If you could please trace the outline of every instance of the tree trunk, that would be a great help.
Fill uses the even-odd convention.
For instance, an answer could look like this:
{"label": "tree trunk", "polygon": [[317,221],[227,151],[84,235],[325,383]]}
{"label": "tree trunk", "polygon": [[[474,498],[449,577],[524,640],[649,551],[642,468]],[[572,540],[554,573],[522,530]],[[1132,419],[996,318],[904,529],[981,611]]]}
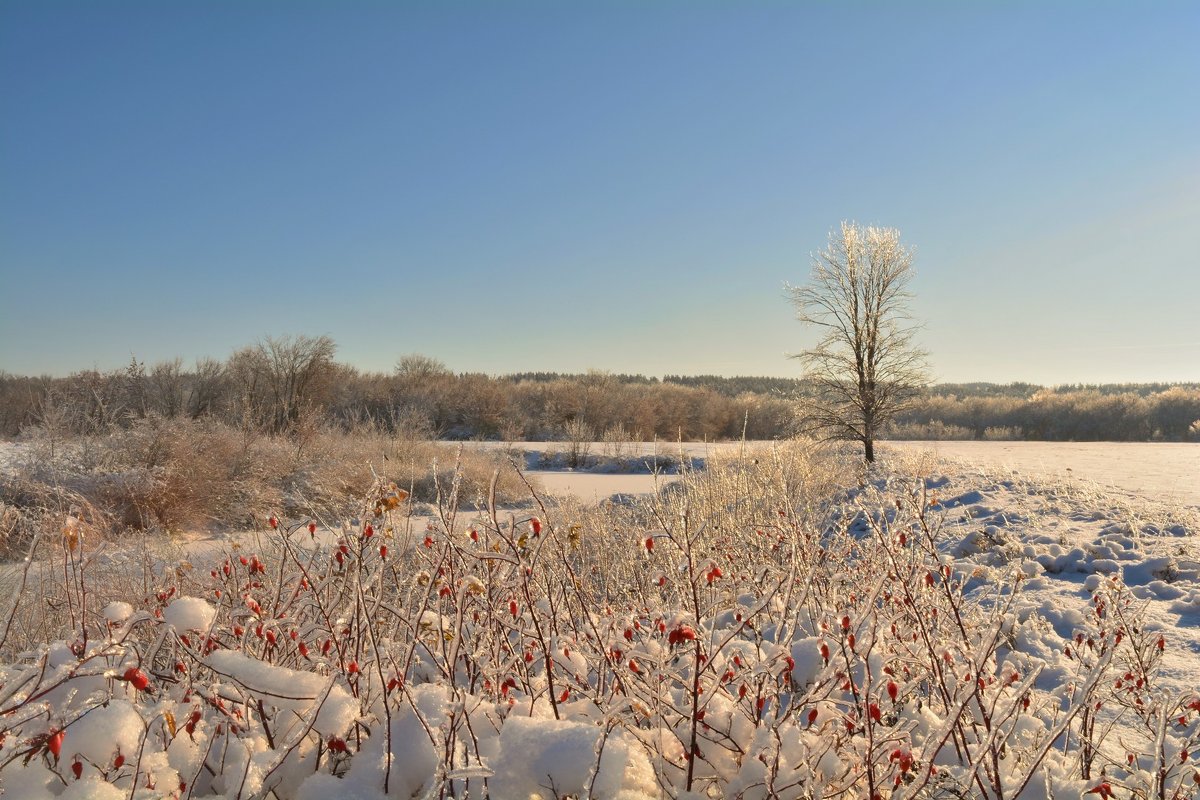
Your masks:
{"label": "tree trunk", "polygon": [[864,440],[865,454],[865,459],[868,464],[875,462],[874,445],[874,441],[871,437]]}

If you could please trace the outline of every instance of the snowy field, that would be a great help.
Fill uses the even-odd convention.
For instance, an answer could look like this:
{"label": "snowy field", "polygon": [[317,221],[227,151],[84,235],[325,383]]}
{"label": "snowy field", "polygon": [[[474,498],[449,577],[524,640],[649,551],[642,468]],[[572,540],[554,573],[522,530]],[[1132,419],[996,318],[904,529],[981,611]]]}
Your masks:
{"label": "snowy field", "polygon": [[[1138,497],[1200,508],[1200,443],[1087,443],[968,441],[891,441],[878,444],[883,459],[889,450],[912,455],[929,451],[940,459],[1013,473],[1025,478],[1045,478],[1057,483],[1074,483]],[[587,500],[599,500],[614,494],[654,492],[656,483],[653,477],[645,474],[611,474],[580,471],[532,470],[547,490],[572,494]],[[660,443],[627,444],[626,451],[644,456],[655,454],[677,456],[681,451],[691,458],[704,459],[715,455],[734,456],[745,446],[758,451],[771,443]],[[515,448],[534,453],[559,452],[565,447],[561,442],[512,444]],[[588,449],[593,456],[604,452],[602,444],[592,444]],[[661,476],[659,482],[672,480],[671,476]],[[500,447],[489,443],[482,447]]]}
{"label": "snowy field", "polygon": [[303,521],[284,520],[280,529],[151,546],[151,583],[126,597],[111,595],[148,557],[133,546],[33,563],[18,621],[44,598],[60,603],[59,615],[91,613],[88,639],[70,635],[70,625],[34,627],[54,644],[31,644],[0,664],[0,798],[380,798],[384,797],[601,798],[1071,798],[1200,797],[1200,506],[1193,481],[1197,446],[888,442],[893,467],[870,486],[828,494],[822,469],[782,447],[688,444],[684,449],[710,466],[657,496],[652,475],[535,470],[548,504],[486,516],[410,516],[403,505],[376,518],[309,535]]}
{"label": "snowy field", "polygon": [[1182,504],[1200,508],[1200,443],[1089,443],[974,441],[939,441],[935,442],[884,442],[879,446],[885,451],[890,448],[905,452],[930,451],[942,458],[969,464],[1012,472],[1027,477],[1050,478],[1059,482],[1089,483],[1135,496]]}

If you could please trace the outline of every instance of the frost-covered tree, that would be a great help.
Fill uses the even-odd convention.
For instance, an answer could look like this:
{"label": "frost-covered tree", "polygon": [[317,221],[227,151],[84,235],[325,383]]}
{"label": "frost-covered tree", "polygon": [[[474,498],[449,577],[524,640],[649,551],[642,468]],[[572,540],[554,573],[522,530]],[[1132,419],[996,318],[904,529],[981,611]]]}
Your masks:
{"label": "frost-covered tree", "polygon": [[333,357],[337,346],[329,336],[285,336],[280,338],[268,337],[254,346],[245,348],[233,354],[228,361],[226,371],[241,409],[242,422],[276,432],[287,431],[299,421],[302,412],[309,408],[323,408],[328,390],[328,380],[334,372]]}
{"label": "frost-covered tree", "polygon": [[914,273],[912,249],[901,245],[899,230],[842,223],[840,232],[831,233],[827,249],[814,255],[812,275],[807,285],[787,288],[800,321],[817,327],[822,335],[814,346],[792,357],[800,359],[813,392],[801,410],[802,429],[825,438],[862,442],[867,463],[875,461],[874,442],[887,423],[908,406],[928,381],[925,354],[914,342],[914,324],[907,305],[911,297],[906,287]]}

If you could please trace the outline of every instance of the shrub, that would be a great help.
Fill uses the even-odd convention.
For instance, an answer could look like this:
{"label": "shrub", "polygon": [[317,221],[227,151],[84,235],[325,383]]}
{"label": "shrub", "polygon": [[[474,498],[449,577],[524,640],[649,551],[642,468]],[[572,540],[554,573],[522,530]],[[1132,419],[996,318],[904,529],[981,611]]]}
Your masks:
{"label": "shrub", "polygon": [[[1200,698],[1166,696],[1155,687],[1164,648],[1140,626],[1129,594],[1111,580],[1096,584],[1091,612],[1069,644],[1069,674],[1047,684],[1047,664],[1024,650],[1063,646],[1044,620],[1011,612],[1024,576],[1015,570],[979,603],[966,598],[971,578],[942,552],[940,519],[920,481],[878,479],[863,486],[817,448],[798,443],[713,461],[707,473],[686,472],[676,490],[626,506],[546,505],[534,494],[530,511],[500,508],[489,485],[480,511],[465,511],[455,499],[466,478],[433,479],[440,499],[428,524],[416,524],[402,486],[377,479],[332,542],[310,535],[306,519],[265,521],[257,546],[239,545],[203,564],[155,555],[106,568],[86,546],[58,536],[32,565],[38,596],[52,600],[57,619],[44,614],[33,635],[60,639],[17,654],[6,623],[0,649],[0,779],[11,792],[110,785],[123,794],[305,798],[345,795],[568,796],[891,797],[1014,797],[1033,784],[1053,796],[1078,796],[1104,785],[1149,796],[1186,796],[1193,774],[1187,754],[1200,744]],[[1131,761],[1117,760],[1095,709],[1121,707],[1137,721]]]}

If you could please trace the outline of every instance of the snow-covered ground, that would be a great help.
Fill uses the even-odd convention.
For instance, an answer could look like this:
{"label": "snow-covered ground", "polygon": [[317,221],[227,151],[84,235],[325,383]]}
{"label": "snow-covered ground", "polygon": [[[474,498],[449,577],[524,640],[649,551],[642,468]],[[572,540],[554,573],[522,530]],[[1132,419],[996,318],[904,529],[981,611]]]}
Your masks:
{"label": "snow-covered ground", "polygon": [[1099,579],[1118,575],[1143,605],[1148,627],[1166,636],[1163,676],[1178,692],[1200,689],[1200,511],[1150,497],[1136,497],[1125,491],[1107,491],[1077,480],[1055,481],[1043,477],[1023,478],[1006,470],[984,469],[951,462],[927,480],[945,529],[945,551],[961,562],[963,570],[979,576],[977,591],[985,591],[989,576],[998,576],[1014,564],[1025,564],[1031,577],[1024,582],[1020,603],[1048,618],[1061,635],[1067,635],[1088,603]]}
{"label": "snow-covered ground", "polygon": [[[1200,443],[1081,443],[963,441],[889,441],[878,444],[882,459],[890,452],[913,456],[928,452],[939,460],[967,468],[973,466],[1007,473],[1023,479],[1037,478],[1127,496],[1131,503],[1138,498],[1200,508]],[[549,491],[572,495],[588,501],[601,500],[615,494],[645,494],[674,479],[671,475],[652,476],[644,471],[628,473],[597,472],[586,470],[534,469],[529,472]],[[625,452],[647,456],[654,454],[676,456],[681,452],[694,459],[735,455],[744,448],[751,451],[772,446],[770,442],[728,443],[660,443],[627,444]],[[552,453],[562,451],[563,443],[528,442],[509,445],[530,453]],[[602,453],[602,445],[594,444],[588,449],[593,455]],[[502,447],[492,442],[472,445],[487,448]]]}
{"label": "snow-covered ground", "polygon": [[929,451],[942,458],[978,466],[1010,471],[1026,478],[1041,477],[1058,481],[1090,483],[1142,497],[1200,507],[1200,443],[1165,443],[946,441],[889,442],[880,443],[882,452],[892,449],[907,453]]}

